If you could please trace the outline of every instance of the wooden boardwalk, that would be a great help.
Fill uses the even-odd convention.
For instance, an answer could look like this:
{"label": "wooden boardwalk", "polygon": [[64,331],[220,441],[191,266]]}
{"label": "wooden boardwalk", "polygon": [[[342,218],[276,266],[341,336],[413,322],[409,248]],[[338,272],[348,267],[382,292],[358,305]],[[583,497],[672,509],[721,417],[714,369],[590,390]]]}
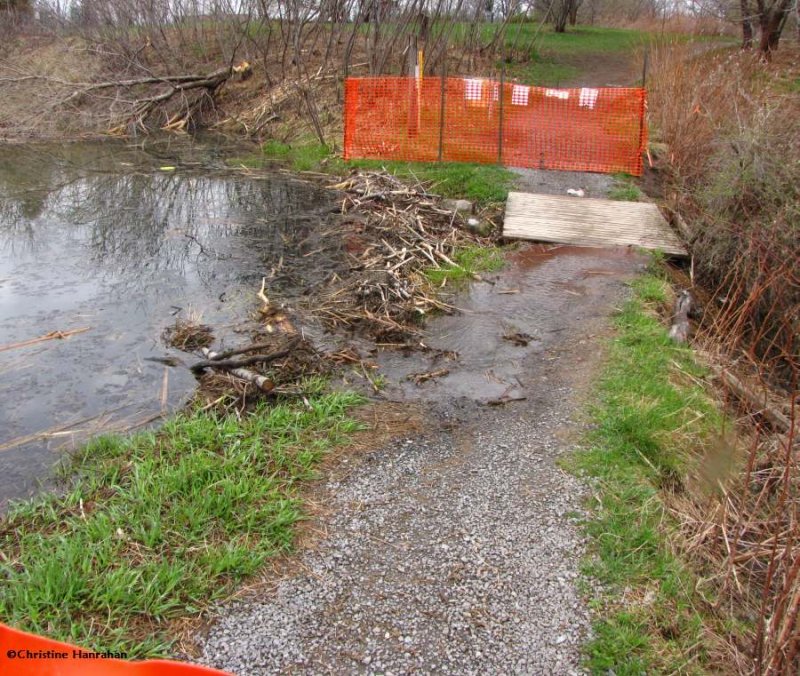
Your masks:
{"label": "wooden boardwalk", "polygon": [[654,204],[515,192],[508,195],[503,233],[504,237],[585,246],[610,246],[629,245],[650,249],[658,249],[667,254],[678,256],[687,256],[687,251]]}

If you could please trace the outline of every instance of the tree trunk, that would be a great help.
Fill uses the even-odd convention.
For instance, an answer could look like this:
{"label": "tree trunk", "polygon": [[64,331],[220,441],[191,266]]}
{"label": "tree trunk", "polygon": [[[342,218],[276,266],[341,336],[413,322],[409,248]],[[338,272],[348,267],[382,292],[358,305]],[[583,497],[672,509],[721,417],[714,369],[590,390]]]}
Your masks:
{"label": "tree trunk", "polygon": [[740,4],[742,27],[742,35],[743,39],[742,46],[743,49],[751,49],[753,45],[753,30],[751,9],[747,0],[741,0]]}
{"label": "tree trunk", "polygon": [[569,13],[569,25],[574,27],[577,23],[577,19],[578,11],[580,4],[575,0],[571,0],[570,4]]}
{"label": "tree trunk", "polygon": [[772,53],[777,49],[782,31],[789,14],[791,7],[792,0],[778,0],[768,9],[764,9],[760,14],[760,25],[761,31],[759,47],[765,58],[769,59]]}
{"label": "tree trunk", "polygon": [[560,0],[553,11],[554,30],[558,33],[564,33],[566,28],[567,22],[569,17],[569,13],[571,5],[571,0]]}

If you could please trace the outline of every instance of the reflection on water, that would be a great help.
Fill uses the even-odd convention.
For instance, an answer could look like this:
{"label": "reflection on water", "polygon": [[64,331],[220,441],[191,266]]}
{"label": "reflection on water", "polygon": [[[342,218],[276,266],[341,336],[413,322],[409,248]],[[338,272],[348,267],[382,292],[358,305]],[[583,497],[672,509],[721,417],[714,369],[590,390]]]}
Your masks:
{"label": "reflection on water", "polygon": [[[105,144],[61,149],[4,148],[0,154],[0,347],[56,331],[90,326],[91,330],[73,337],[0,352],[0,449],[26,435],[62,429],[43,439],[0,451],[0,501],[31,492],[58,456],[54,448],[80,438],[71,431],[89,432],[106,424],[158,411],[165,366],[147,359],[167,354],[159,339],[162,329],[191,308],[214,326],[230,325],[245,314],[245,303],[262,277],[282,260],[282,269],[270,286],[290,296],[325,276],[325,266],[310,267],[302,254],[319,247],[318,240],[331,205],[329,196],[318,188],[277,175],[250,180],[197,169],[159,170],[165,159],[115,145]],[[183,400],[195,382],[185,368],[169,371],[169,402],[174,406]],[[324,259],[331,268],[337,259],[335,251]]]}

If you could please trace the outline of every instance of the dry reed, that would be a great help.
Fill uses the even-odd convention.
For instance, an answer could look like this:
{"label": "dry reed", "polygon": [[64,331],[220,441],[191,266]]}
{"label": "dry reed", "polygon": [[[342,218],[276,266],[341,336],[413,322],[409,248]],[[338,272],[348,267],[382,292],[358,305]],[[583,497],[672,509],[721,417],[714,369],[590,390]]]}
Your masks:
{"label": "dry reed", "polygon": [[738,636],[728,633],[728,665],[741,673],[794,674],[800,672],[800,450],[797,414],[800,361],[800,231],[800,118],[800,93],[791,84],[798,75],[797,53],[782,52],[768,65],[750,53],[726,50],[698,55],[685,46],[660,46],[654,52],[651,94],[651,116],[667,147],[667,196],[672,208],[685,216],[697,282],[707,290],[706,312],[701,323],[701,340],[715,347],[714,361],[738,373],[722,383],[727,399],[739,416],[739,434],[749,442],[746,450],[733,451],[735,472],[719,481],[711,496],[698,491],[682,498],[676,509],[683,527],[684,547],[708,574],[715,610],[731,615],[751,629]]}

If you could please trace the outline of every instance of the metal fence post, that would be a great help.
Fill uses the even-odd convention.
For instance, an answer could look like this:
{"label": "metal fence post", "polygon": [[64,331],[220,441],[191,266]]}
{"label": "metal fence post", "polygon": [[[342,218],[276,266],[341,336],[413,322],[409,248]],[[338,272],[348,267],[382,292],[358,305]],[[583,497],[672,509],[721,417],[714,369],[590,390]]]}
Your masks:
{"label": "metal fence post", "polygon": [[438,161],[443,162],[443,143],[445,119],[445,107],[446,85],[446,64],[443,60],[441,76],[440,103],[439,138]]}
{"label": "metal fence post", "polygon": [[643,89],[646,88],[646,84],[648,67],[649,47],[645,47],[643,63],[642,82],[641,86]]}
{"label": "metal fence post", "polygon": [[498,164],[502,164],[503,144],[503,133],[504,111],[504,94],[505,72],[505,58],[504,56],[500,77],[499,104],[499,119],[498,142]]}
{"label": "metal fence post", "polygon": [[645,147],[646,129],[647,91],[646,88],[646,83],[648,66],[649,48],[646,47],[644,53],[642,77],[642,82],[641,86],[642,90],[642,99],[640,111],[640,122],[639,145],[639,150],[637,158],[637,164],[641,166],[643,172],[644,161],[641,155],[648,149]]}

